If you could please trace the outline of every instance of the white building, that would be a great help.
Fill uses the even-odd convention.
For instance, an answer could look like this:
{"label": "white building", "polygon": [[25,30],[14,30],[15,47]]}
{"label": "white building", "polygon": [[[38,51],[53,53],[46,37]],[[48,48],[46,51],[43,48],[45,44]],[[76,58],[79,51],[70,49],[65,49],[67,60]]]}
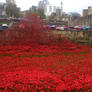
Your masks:
{"label": "white building", "polygon": [[48,5],[46,7],[46,11],[45,12],[46,16],[50,16],[52,13],[56,13],[56,9],[57,7],[56,6]]}
{"label": "white building", "polygon": [[6,16],[6,10],[5,12],[6,6],[6,4],[1,2],[0,3],[0,17]]}
{"label": "white building", "polygon": [[[59,13],[59,14],[56,15],[60,15],[60,13],[62,13],[62,3],[61,3],[61,7],[59,7],[49,4],[48,0],[43,0],[39,2],[39,4],[38,4],[38,8],[41,8],[44,9],[45,14],[47,17],[50,16],[52,13]],[[56,11],[57,11],[57,12]],[[61,12],[60,12],[61,11]],[[62,15],[62,14],[61,15]]]}

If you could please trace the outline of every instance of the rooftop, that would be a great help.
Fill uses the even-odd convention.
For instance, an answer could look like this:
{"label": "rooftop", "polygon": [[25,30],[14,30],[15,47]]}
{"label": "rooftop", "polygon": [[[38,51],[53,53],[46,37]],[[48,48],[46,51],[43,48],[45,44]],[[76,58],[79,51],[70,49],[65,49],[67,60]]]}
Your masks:
{"label": "rooftop", "polygon": [[70,12],[70,14],[68,15],[75,16],[81,16],[79,13],[75,12]]}

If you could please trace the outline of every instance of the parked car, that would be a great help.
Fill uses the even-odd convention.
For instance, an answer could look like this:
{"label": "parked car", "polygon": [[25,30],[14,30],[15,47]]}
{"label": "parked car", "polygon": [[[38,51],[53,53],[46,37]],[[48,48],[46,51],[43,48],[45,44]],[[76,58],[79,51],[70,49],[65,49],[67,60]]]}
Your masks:
{"label": "parked car", "polygon": [[6,24],[2,24],[3,29],[4,28],[8,28],[8,25]]}
{"label": "parked car", "polygon": [[49,25],[45,25],[42,27],[46,30],[49,30],[50,29]]}
{"label": "parked car", "polygon": [[71,29],[67,26],[65,25],[62,27],[64,27],[64,31],[65,29],[66,31]]}
{"label": "parked car", "polygon": [[64,27],[62,26],[58,26],[57,25],[56,30],[63,31],[64,29]]}
{"label": "parked car", "polygon": [[82,27],[80,26],[76,26],[74,27],[77,31],[81,31],[82,29]]}
{"label": "parked car", "polygon": [[19,22],[23,19],[19,18],[12,18],[12,21],[17,22]]}
{"label": "parked car", "polygon": [[74,30],[76,28],[72,27],[69,27],[70,30]]}
{"label": "parked car", "polygon": [[56,29],[56,25],[52,25],[48,27],[52,30],[55,30]]}
{"label": "parked car", "polygon": [[91,30],[91,27],[89,26],[84,27],[82,29],[83,31],[90,30]]}

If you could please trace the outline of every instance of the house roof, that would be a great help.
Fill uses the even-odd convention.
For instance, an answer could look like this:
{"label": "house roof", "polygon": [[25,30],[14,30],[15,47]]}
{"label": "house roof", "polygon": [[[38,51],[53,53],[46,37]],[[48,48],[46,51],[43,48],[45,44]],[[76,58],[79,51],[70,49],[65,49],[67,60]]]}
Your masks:
{"label": "house roof", "polygon": [[79,13],[75,12],[70,12],[70,15],[73,16],[81,16]]}

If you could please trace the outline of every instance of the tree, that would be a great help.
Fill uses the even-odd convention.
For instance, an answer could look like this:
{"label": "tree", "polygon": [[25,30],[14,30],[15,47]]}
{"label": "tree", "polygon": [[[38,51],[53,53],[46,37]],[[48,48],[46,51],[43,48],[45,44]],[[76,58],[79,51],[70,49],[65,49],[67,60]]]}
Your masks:
{"label": "tree", "polygon": [[29,13],[33,13],[37,15],[42,19],[45,19],[46,17],[46,15],[44,13],[44,9],[41,8],[35,9],[35,6],[34,8],[30,8],[29,11]]}
{"label": "tree", "polygon": [[10,17],[20,17],[20,9],[14,4],[11,3],[7,5],[6,8],[6,14]]}
{"label": "tree", "polygon": [[49,17],[49,20],[53,20],[56,19],[57,15],[56,17],[56,13],[52,13]]}
{"label": "tree", "polygon": [[41,19],[45,19],[46,17],[46,15],[44,13],[44,9],[40,8],[38,10],[38,15],[39,15]]}

